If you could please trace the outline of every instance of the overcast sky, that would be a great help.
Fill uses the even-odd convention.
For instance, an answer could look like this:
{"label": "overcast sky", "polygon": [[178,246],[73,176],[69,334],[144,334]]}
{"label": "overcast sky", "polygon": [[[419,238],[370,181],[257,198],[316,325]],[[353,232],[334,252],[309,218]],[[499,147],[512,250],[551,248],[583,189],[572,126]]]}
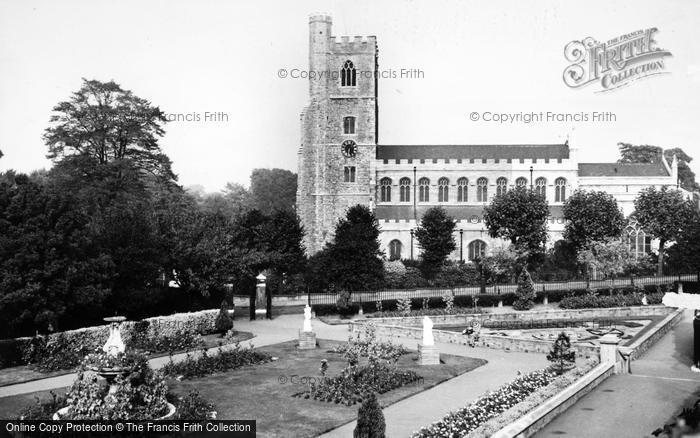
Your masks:
{"label": "overcast sky", "polygon": [[[209,191],[220,190],[229,180],[246,184],[253,167],[280,167],[296,171],[297,150],[300,142],[299,113],[309,98],[306,79],[278,78],[278,71],[308,68],[308,16],[319,11],[333,15],[335,35],[377,35],[380,70],[421,69],[423,78],[389,78],[380,80],[380,144],[452,144],[561,143],[575,127],[572,146],[580,148],[579,159],[590,162],[615,161],[618,141],[682,148],[698,160],[690,166],[700,174],[700,1],[684,1],[570,2],[548,1],[296,1],[62,1],[0,1],[0,149],[6,154],[0,161],[0,170],[12,168],[24,171],[50,166],[41,136],[48,123],[52,107],[81,86],[81,78],[112,80],[172,114],[226,113],[228,121],[172,122],[161,142],[183,185],[201,184]],[[568,88],[561,76],[568,64],[563,51],[569,41],[592,37],[602,42],[634,31],[656,27],[656,45],[673,53],[665,59],[665,74],[645,78],[612,92],[596,93],[601,87]],[[617,121],[595,123],[587,122],[496,123],[470,120],[470,112],[541,112],[572,113],[613,112]]]}

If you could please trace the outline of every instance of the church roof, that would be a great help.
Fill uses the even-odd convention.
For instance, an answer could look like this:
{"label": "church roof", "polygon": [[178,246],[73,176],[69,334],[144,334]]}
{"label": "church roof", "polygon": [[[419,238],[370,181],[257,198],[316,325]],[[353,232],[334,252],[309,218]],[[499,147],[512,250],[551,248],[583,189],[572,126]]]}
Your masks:
{"label": "church roof", "polygon": [[[377,205],[375,209],[375,214],[378,220],[387,220],[391,221],[402,220],[413,220],[413,205]],[[479,205],[466,205],[462,206],[456,205],[445,205],[443,207],[452,218],[456,220],[472,220],[478,223],[483,222],[483,206]],[[550,216],[557,217],[563,216],[562,207],[559,205],[550,205]],[[416,215],[419,220],[431,206],[421,205],[416,206]]]}
{"label": "church roof", "polygon": [[508,159],[569,159],[569,144],[522,144],[520,145],[377,145],[377,159]]}
{"label": "church roof", "polygon": [[668,171],[661,161],[654,163],[579,163],[579,177],[606,177],[610,176],[631,177],[642,177],[665,176],[669,176]]}

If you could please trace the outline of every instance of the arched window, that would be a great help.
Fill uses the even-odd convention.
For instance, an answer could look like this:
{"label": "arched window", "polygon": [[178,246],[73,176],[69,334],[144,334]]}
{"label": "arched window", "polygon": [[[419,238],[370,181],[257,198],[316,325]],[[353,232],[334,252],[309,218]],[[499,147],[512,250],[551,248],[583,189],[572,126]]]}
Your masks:
{"label": "arched window", "polygon": [[355,117],[351,116],[345,116],[343,120],[343,128],[344,134],[355,134]]}
{"label": "arched window", "polygon": [[486,251],[486,243],[481,240],[477,239],[469,243],[468,248],[468,259],[471,261],[475,261],[475,260],[484,256]]}
{"label": "arched window", "polygon": [[419,202],[429,202],[429,186],[430,182],[428,178],[421,178],[419,181]]}
{"label": "arched window", "polygon": [[438,184],[438,202],[448,202],[449,198],[448,193],[449,181],[448,179],[443,177],[439,179]]}
{"label": "arched window", "polygon": [[458,188],[457,189],[458,198],[458,202],[468,202],[468,179],[464,177],[458,179],[457,184]]}
{"label": "arched window", "polygon": [[499,196],[504,195],[507,191],[507,180],[505,177],[501,177],[497,179],[496,195]]}
{"label": "arched window", "polygon": [[401,178],[400,181],[400,201],[403,202],[410,202],[410,198],[411,180],[408,178]]}
{"label": "arched window", "polygon": [[356,70],[353,64],[349,59],[344,64],[341,70],[341,86],[345,87],[346,86],[356,86]]}
{"label": "arched window", "polygon": [[566,199],[566,179],[562,177],[555,179],[555,202],[564,202]]}
{"label": "arched window", "polygon": [[627,246],[635,255],[635,259],[651,252],[651,243],[652,237],[646,234],[639,226],[636,220],[632,220],[628,226],[624,229],[622,237],[624,242]]}
{"label": "arched window", "polygon": [[488,191],[487,187],[488,181],[486,178],[482,177],[477,180],[477,202],[487,202],[488,195]]}
{"label": "arched window", "polygon": [[542,196],[540,197],[546,198],[546,179],[543,177],[541,177],[535,180],[535,187],[537,195]]}
{"label": "arched window", "polygon": [[520,178],[517,178],[515,183],[516,187],[526,187],[527,185],[527,179],[523,177],[518,177]]}
{"label": "arched window", "polygon": [[389,244],[389,259],[392,260],[400,260],[401,258],[402,245],[400,241],[398,240],[392,240]]}
{"label": "arched window", "polygon": [[392,182],[390,178],[383,178],[380,182],[380,198],[381,202],[391,202],[391,184]]}

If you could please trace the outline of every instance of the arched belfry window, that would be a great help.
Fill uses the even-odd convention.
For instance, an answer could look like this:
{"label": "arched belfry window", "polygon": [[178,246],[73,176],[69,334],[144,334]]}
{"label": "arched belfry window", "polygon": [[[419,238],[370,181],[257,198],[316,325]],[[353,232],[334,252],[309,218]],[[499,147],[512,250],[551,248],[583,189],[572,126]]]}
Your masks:
{"label": "arched belfry window", "polygon": [[555,202],[564,202],[566,199],[566,179],[562,177],[555,179]]}
{"label": "arched belfry window", "polygon": [[515,183],[516,187],[526,187],[527,185],[527,179],[523,177],[518,177],[520,178],[517,178]]}
{"label": "arched belfry window", "polygon": [[390,178],[383,178],[380,182],[380,198],[381,202],[391,202],[391,184],[392,182]]}
{"label": "arched belfry window", "polygon": [[481,240],[477,239],[469,243],[468,248],[468,258],[470,261],[474,261],[484,256],[486,251],[486,243]]}
{"label": "arched belfry window", "polygon": [[405,177],[400,179],[400,201],[403,202],[410,202],[411,197],[410,193],[411,185],[411,180]]}
{"label": "arched belfry window", "polygon": [[419,181],[419,202],[429,202],[429,190],[430,180],[427,178],[421,178]]}
{"label": "arched belfry window", "polygon": [[468,179],[464,177],[458,179],[457,184],[457,193],[458,197],[457,201],[460,202],[468,202]]}
{"label": "arched belfry window", "polygon": [[488,194],[488,182],[487,178],[482,177],[477,180],[477,202],[487,202]]}
{"label": "arched belfry window", "polygon": [[537,195],[542,196],[540,197],[546,198],[546,179],[542,177],[539,177],[535,182],[535,187]]}
{"label": "arched belfry window", "polygon": [[344,134],[355,134],[355,117],[351,116],[345,116],[343,120],[343,130]]}
{"label": "arched belfry window", "polygon": [[443,177],[438,180],[438,202],[448,202],[449,200],[448,188],[449,186],[449,181],[448,179]]}
{"label": "arched belfry window", "polygon": [[346,86],[356,86],[356,70],[353,64],[349,59],[344,64],[341,70],[341,86],[345,87]]}
{"label": "arched belfry window", "polygon": [[505,177],[501,177],[497,179],[496,195],[499,196],[504,195],[507,191],[507,180]]}
{"label": "arched belfry window", "polygon": [[392,260],[401,260],[402,245],[400,241],[398,240],[392,240],[389,244],[389,259]]}

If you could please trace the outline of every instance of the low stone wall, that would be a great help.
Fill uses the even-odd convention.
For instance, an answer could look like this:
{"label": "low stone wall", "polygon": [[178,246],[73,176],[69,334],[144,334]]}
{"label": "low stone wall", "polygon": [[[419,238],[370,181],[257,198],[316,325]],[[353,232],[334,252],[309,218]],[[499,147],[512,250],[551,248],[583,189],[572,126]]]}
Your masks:
{"label": "low stone wall", "polygon": [[530,437],[574,404],[581,398],[592,390],[614,373],[614,364],[609,363],[598,365],[581,378],[525,415],[495,433],[491,438],[509,438],[513,437],[524,438]]}
{"label": "low stone wall", "polygon": [[[272,303],[273,307],[283,306],[299,306],[304,307],[308,302],[308,296],[304,294],[300,295],[273,295],[272,299]],[[248,307],[250,303],[250,296],[245,296],[237,295],[233,297],[233,303],[234,307]]]}
{"label": "low stone wall", "polygon": [[[477,318],[484,322],[493,321],[524,321],[563,320],[581,320],[623,318],[636,318],[648,316],[664,316],[672,313],[675,309],[660,305],[641,306],[587,309],[566,309],[527,311],[495,313],[466,314],[452,315],[435,315],[430,317],[435,325],[466,325]],[[412,317],[369,318],[365,321],[372,321],[378,324],[383,324],[409,326],[422,326],[423,315]]]}
{"label": "low stone wall", "polygon": [[675,309],[675,310],[658,323],[651,329],[638,338],[634,343],[626,347],[621,347],[621,349],[628,349],[630,360],[635,360],[642,356],[645,352],[674,327],[683,319],[684,309]]}

